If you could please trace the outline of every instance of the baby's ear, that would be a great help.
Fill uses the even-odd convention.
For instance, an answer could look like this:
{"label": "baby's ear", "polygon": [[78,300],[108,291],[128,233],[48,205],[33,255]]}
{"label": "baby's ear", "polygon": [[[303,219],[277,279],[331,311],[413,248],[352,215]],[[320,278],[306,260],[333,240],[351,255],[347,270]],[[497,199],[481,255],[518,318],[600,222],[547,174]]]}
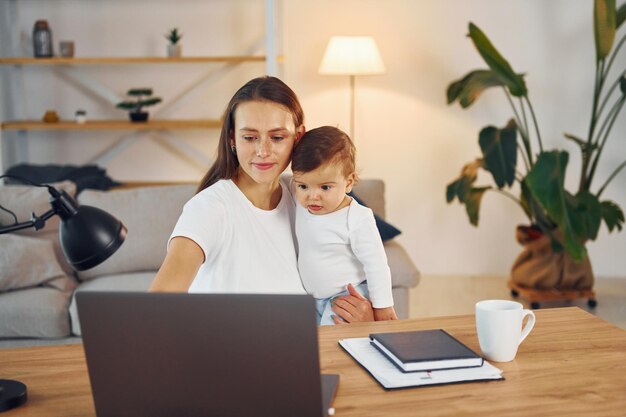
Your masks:
{"label": "baby's ear", "polygon": [[352,189],[356,182],[356,173],[353,172],[346,177],[346,193],[350,193],[352,190]]}

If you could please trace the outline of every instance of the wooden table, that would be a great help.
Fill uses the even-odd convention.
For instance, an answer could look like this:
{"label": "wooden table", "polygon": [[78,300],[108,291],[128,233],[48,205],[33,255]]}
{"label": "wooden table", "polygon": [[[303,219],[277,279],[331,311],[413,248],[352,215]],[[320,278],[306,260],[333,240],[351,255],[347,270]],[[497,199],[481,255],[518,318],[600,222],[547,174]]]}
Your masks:
{"label": "wooden table", "polygon": [[[475,350],[479,351],[473,316],[457,316],[328,327],[320,328],[321,371],[341,374],[338,394],[334,404],[337,416],[464,416],[469,415],[492,416],[626,416],[626,332],[580,309],[572,307],[536,311],[537,323],[533,331],[522,345],[514,362],[494,364],[504,371],[505,381],[482,382],[384,391],[377,382],[337,345],[339,338],[362,337],[374,332],[443,328]],[[95,416],[82,345],[67,345],[0,350],[0,378],[18,379],[28,385],[30,399],[26,405],[3,414],[7,416]]]}

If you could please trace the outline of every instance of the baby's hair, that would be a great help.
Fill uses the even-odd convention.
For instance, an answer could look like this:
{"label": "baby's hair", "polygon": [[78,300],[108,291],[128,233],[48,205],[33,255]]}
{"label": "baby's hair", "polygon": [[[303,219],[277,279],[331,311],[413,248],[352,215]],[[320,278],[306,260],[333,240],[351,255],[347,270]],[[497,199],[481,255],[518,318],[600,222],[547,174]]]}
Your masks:
{"label": "baby's hair", "polygon": [[328,126],[323,126],[306,132],[296,145],[292,155],[292,172],[306,173],[312,171],[327,163],[341,164],[342,172],[345,176],[355,172],[355,159],[356,149],[350,137],[344,132],[336,127]]}

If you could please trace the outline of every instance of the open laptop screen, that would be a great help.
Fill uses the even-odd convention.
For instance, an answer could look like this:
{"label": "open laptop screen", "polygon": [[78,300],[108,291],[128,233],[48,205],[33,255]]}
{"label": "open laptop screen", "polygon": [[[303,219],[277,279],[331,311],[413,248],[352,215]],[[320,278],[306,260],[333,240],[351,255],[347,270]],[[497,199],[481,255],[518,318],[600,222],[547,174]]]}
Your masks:
{"label": "open laptop screen", "polygon": [[83,292],[78,292],[77,301],[85,350],[97,415],[101,417],[112,416],[304,416],[321,417],[323,413],[316,321],[314,301],[309,295],[202,294],[168,293]]}

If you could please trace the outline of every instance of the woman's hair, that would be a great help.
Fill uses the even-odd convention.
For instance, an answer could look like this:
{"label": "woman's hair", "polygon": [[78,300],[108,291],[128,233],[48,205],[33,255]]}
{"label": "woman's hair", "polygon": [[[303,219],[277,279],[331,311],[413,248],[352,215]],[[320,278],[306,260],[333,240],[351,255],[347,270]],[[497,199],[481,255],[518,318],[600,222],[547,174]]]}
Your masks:
{"label": "woman's hair", "polygon": [[237,175],[239,164],[236,154],[232,152],[230,140],[234,134],[235,114],[237,108],[240,103],[255,101],[266,101],[278,104],[286,108],[291,113],[296,128],[304,124],[304,113],[297,97],[293,90],[278,78],[270,76],[264,76],[250,80],[235,93],[228,104],[223,116],[223,122],[218,145],[218,155],[216,160],[202,179],[197,190],[198,193],[221,179],[232,179]]}
{"label": "woman's hair", "polygon": [[292,172],[306,173],[314,170],[327,163],[340,164],[342,168],[342,171],[345,176],[355,172],[356,149],[352,141],[347,134],[335,127],[329,126],[323,126],[306,132],[296,145],[292,155]]}

